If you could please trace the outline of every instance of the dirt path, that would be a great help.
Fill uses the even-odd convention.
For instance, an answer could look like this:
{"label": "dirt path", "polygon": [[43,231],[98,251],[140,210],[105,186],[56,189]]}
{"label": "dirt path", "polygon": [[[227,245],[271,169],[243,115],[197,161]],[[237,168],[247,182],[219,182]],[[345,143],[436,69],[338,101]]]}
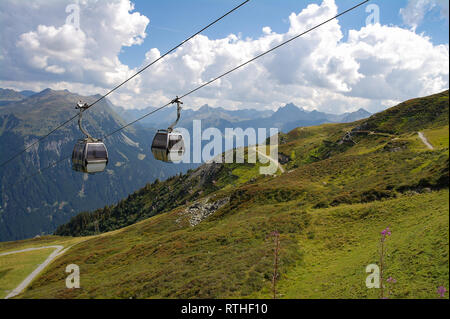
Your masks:
{"label": "dirt path", "polygon": [[11,298],[21,293],[31,282],[36,276],[60,254],[64,247],[59,245],[53,246],[46,246],[34,248],[30,248],[14,251],[3,253],[0,254],[2,256],[30,251],[43,249],[47,249],[54,248],[55,250],[49,255],[45,261],[41,264],[29,275],[13,290],[4,298],[7,299]]}
{"label": "dirt path", "polygon": [[271,157],[265,154],[263,153],[265,152],[258,151],[260,150],[256,147],[254,147],[257,152],[264,157],[268,159],[276,165],[277,165],[281,172],[282,173],[286,172],[285,171],[284,169],[279,162],[275,160]]}
{"label": "dirt path", "polygon": [[422,132],[418,132],[418,135],[419,137],[426,146],[431,150],[435,149],[434,148],[429,142],[425,136]]}

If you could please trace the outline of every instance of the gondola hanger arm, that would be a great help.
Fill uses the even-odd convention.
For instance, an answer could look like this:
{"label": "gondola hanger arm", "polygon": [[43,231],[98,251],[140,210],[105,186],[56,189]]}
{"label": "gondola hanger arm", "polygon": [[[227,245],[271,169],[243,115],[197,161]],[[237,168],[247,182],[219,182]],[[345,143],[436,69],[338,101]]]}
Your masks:
{"label": "gondola hanger arm", "polygon": [[86,103],[82,104],[82,103],[80,100],[75,108],[75,109],[79,109],[79,116],[78,123],[80,131],[85,135],[87,140],[89,141],[93,141],[97,139],[92,138],[92,136],[83,128],[82,123],[82,114],[85,110],[89,108],[89,105]]}
{"label": "gondola hanger arm", "polygon": [[183,104],[183,103],[179,98],[177,95],[176,98],[172,100],[170,104],[174,104],[175,102],[177,105],[177,118],[175,122],[171,125],[167,129],[169,133],[173,131],[173,127],[177,124],[180,118],[181,114],[181,108],[182,110],[181,104]]}

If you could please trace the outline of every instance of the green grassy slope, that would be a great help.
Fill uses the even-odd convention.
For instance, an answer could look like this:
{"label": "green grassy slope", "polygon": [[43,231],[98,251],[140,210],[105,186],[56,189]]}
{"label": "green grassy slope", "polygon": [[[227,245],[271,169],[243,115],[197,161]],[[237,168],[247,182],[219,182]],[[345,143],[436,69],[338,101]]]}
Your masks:
{"label": "green grassy slope", "polygon": [[26,278],[33,270],[47,258],[54,249],[50,248],[51,249],[46,249],[24,252],[2,256],[0,256],[0,298],[4,298]]}
{"label": "green grassy slope", "polygon": [[448,109],[449,107],[449,99],[448,101],[449,90],[426,97],[413,99],[402,103],[383,112],[378,113],[370,117],[365,123],[364,128],[370,130],[375,130],[379,132],[396,133],[403,133],[420,130],[432,127],[438,127],[448,125],[449,117]]}
{"label": "green grassy slope", "polygon": [[[129,227],[113,235],[89,240],[75,247],[52,264],[49,270],[34,283],[22,297],[27,298],[192,298],[271,297],[270,286],[272,270],[272,241],[267,236],[274,228],[281,233],[280,272],[279,297],[296,298],[372,298],[377,296],[377,292],[365,288],[365,267],[372,262],[376,264],[380,230],[390,225],[394,233],[387,242],[388,252],[386,273],[397,279],[398,283],[393,297],[433,298],[437,296],[435,290],[439,285],[448,285],[448,191],[439,191],[428,194],[415,195],[367,204],[347,205],[332,209],[304,210],[294,205],[264,205],[232,212],[225,211],[193,228],[182,221],[176,222],[180,216],[175,212],[163,214]],[[81,268],[82,288],[78,290],[65,289],[65,266],[70,263],[77,263]]]}
{"label": "green grassy slope", "polygon": [[[298,298],[376,298],[377,291],[365,289],[365,268],[367,264],[376,262],[380,231],[390,224],[393,233],[387,243],[388,249],[386,273],[398,279],[393,298],[435,298],[438,285],[448,286],[448,219],[449,215],[448,186],[449,167],[448,124],[441,119],[448,118],[448,91],[436,95],[407,102],[365,120],[347,124],[335,124],[297,129],[280,136],[280,152],[291,159],[285,164],[286,173],[273,176],[260,176],[254,164],[212,164],[164,183],[150,185],[108,210],[116,212],[113,228],[126,227],[82,242],[54,262],[49,268],[21,297],[92,298],[158,298],[177,297],[194,298],[269,297],[273,258],[271,232],[277,230],[281,235],[279,297]],[[67,234],[79,235],[92,233],[92,218],[103,220],[102,226],[111,221],[106,209],[84,215],[85,225],[78,218],[63,227]],[[80,265],[82,289],[66,290],[64,268],[69,262]],[[421,130],[435,147],[430,151],[418,138],[417,130]],[[198,224],[199,210],[210,214]],[[342,140],[346,132],[352,132],[352,142]],[[169,203],[169,208],[157,210],[155,206]],[[223,201],[211,212],[206,203],[213,205]],[[155,215],[131,225],[136,220]]]}
{"label": "green grassy slope", "polygon": [[379,298],[379,291],[375,289],[367,289],[364,284],[366,276],[365,267],[369,264],[379,264],[380,231],[389,225],[393,235],[386,241],[387,250],[385,278],[391,276],[397,279],[392,297],[399,298],[437,298],[436,290],[438,286],[448,286],[449,279],[448,274],[449,211],[448,190],[426,194],[406,196],[397,199],[366,204],[346,205],[339,207],[322,210],[313,216],[309,233],[299,237],[299,245],[304,252],[305,258],[288,272],[280,282],[279,292],[285,298]]}
{"label": "green grassy slope", "polygon": [[30,239],[22,240],[11,242],[0,242],[0,298],[6,297],[10,291],[14,289],[40,264],[54,251],[54,248],[47,248],[31,251],[20,252],[1,256],[2,254],[6,253],[19,251],[30,248],[41,248],[47,246],[61,245],[65,248],[69,248],[79,243],[89,239],[91,237],[43,236]]}
{"label": "green grassy slope", "polygon": [[74,237],[62,236],[46,235],[48,236],[37,237],[35,238],[16,241],[6,242],[0,242],[0,253],[5,253],[7,252],[21,250],[29,248],[34,248],[46,246],[61,245],[67,247],[88,239],[90,237]]}

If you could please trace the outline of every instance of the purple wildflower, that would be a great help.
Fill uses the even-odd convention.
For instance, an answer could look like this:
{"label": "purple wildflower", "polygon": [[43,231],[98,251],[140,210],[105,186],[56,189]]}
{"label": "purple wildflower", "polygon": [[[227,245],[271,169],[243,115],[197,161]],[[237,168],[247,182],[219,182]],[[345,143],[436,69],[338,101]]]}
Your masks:
{"label": "purple wildflower", "polygon": [[391,235],[391,232],[389,227],[387,227],[387,228],[382,231],[381,230],[381,234],[383,238],[383,239]]}
{"label": "purple wildflower", "polygon": [[447,291],[445,287],[441,286],[439,288],[438,286],[437,292],[440,296],[441,298],[445,297],[445,292]]}
{"label": "purple wildflower", "polygon": [[386,281],[390,283],[396,283],[397,282],[396,279],[392,278],[394,277],[389,277]]}

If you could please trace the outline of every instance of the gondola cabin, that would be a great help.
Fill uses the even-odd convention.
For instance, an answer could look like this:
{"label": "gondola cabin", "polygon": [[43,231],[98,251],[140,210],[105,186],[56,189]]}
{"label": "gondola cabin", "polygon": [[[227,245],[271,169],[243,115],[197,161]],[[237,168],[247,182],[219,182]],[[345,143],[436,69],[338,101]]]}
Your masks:
{"label": "gondola cabin", "polygon": [[185,147],[182,135],[181,133],[172,131],[171,133],[167,130],[158,130],[153,140],[151,149],[153,155],[155,159],[160,160],[166,162],[180,162],[182,159],[185,151]]}
{"label": "gondola cabin", "polygon": [[99,141],[95,142],[89,142],[85,140],[80,140],[75,144],[72,155],[72,166],[73,170],[85,173],[89,173],[91,174],[105,171],[108,161],[108,153],[106,147],[104,143]]}

